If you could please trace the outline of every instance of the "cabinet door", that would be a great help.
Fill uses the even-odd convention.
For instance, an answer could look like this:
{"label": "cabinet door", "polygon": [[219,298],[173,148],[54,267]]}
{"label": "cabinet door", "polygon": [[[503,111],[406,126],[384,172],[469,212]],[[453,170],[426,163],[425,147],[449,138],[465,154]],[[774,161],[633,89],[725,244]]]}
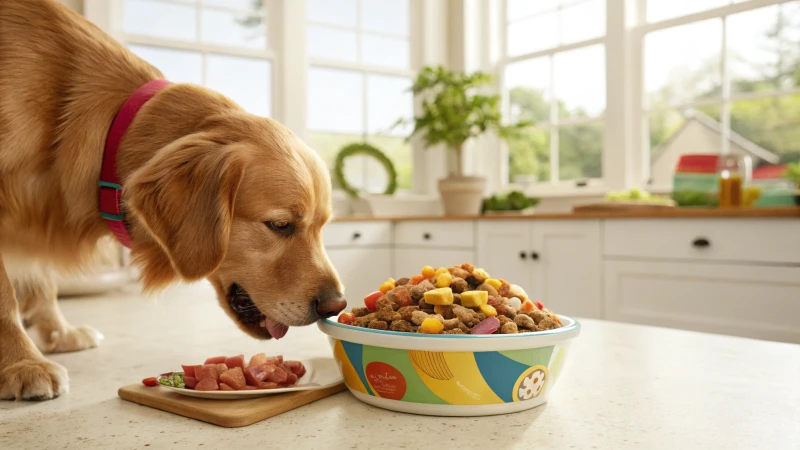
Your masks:
{"label": "cabinet door", "polygon": [[541,301],[553,311],[581,317],[602,318],[602,302],[601,281],[602,275],[600,229],[600,222],[595,220],[569,220],[567,221],[535,221],[532,225],[532,245],[531,249],[533,272],[532,293],[529,289],[528,294]]}
{"label": "cabinet door", "polygon": [[348,301],[348,310],[354,306],[363,306],[363,298],[368,294],[378,289],[381,283],[391,276],[391,250],[387,248],[338,248],[327,250],[328,255],[340,278],[345,288],[345,296]]}
{"label": "cabinet door", "polygon": [[724,334],[800,343],[800,327],[796,324],[800,314],[800,267],[790,267],[701,263],[618,260],[604,262],[606,319]]}
{"label": "cabinet door", "polygon": [[425,265],[429,265],[433,267],[448,267],[474,261],[475,257],[473,250],[463,249],[442,249],[420,248],[396,248],[394,252],[394,278],[410,277],[421,272],[421,270]]}
{"label": "cabinet door", "polygon": [[531,273],[530,254],[531,244],[530,239],[531,221],[480,220],[477,227],[477,258],[475,265],[484,269],[492,276],[502,278],[512,283],[519,285],[529,292],[531,288]]}

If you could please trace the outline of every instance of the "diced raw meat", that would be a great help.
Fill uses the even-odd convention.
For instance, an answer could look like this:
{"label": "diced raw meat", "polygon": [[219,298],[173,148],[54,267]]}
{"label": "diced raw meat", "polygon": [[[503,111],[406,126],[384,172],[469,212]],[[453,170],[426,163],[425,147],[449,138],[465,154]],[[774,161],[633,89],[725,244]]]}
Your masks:
{"label": "diced raw meat", "polygon": [[197,379],[191,376],[184,376],[184,384],[185,384],[187,388],[194,389],[198,383]]}
{"label": "diced raw meat", "polygon": [[282,355],[278,355],[278,356],[271,357],[267,357],[267,358],[266,362],[274,364],[279,366],[283,364],[284,360]]}
{"label": "diced raw meat", "polygon": [[278,383],[284,383],[288,376],[287,372],[281,367],[277,367],[268,377],[267,375],[266,381]]}
{"label": "diced raw meat", "polygon": [[225,383],[220,383],[219,386],[220,390],[225,391],[232,391],[237,390]]}
{"label": "diced raw meat", "polygon": [[215,356],[217,357],[212,357],[205,360],[204,365],[213,364],[224,363],[227,357],[225,356]]}
{"label": "diced raw meat", "polygon": [[242,389],[246,384],[246,380],[243,372],[241,367],[235,367],[230,369],[221,375],[220,378],[222,382],[230,386],[235,390]]}
{"label": "diced raw meat", "polygon": [[293,373],[299,378],[303,376],[306,372],[304,365],[299,361],[284,361],[284,367],[288,367],[291,371]]}
{"label": "diced raw meat", "polygon": [[235,367],[239,367],[243,370],[246,368],[243,354],[236,356],[228,357],[225,361],[226,366],[230,369],[232,369]]}
{"label": "diced raw meat", "polygon": [[252,356],[249,362],[248,367],[254,367],[258,366],[267,362],[267,358],[265,354],[263,353],[259,353]]}
{"label": "diced raw meat", "polygon": [[207,379],[213,379],[215,380],[219,377],[216,366],[209,364],[210,365],[196,366],[195,369],[195,377],[198,382]]}
{"label": "diced raw meat", "polygon": [[276,366],[269,364],[265,363],[255,367],[251,367],[247,368],[244,372],[245,379],[247,380],[247,384],[254,386],[258,386],[258,382],[259,383],[269,376],[276,370]]}
{"label": "diced raw meat", "polygon": [[247,385],[243,387],[242,390],[257,390],[258,388],[259,387]]}
{"label": "diced raw meat", "polygon": [[216,367],[218,375],[220,375],[227,371],[228,369],[227,365],[223,363],[218,363],[213,365]]}
{"label": "diced raw meat", "polygon": [[216,380],[212,378],[208,378],[200,381],[196,384],[195,390],[200,391],[212,391],[219,390],[219,386]]}
{"label": "diced raw meat", "polygon": [[271,382],[260,382],[258,386],[259,389],[272,389],[277,388],[279,387],[279,383]]}
{"label": "diced raw meat", "polygon": [[283,384],[290,386],[296,384],[297,380],[298,380],[298,376],[293,373],[289,373],[286,380]]}
{"label": "diced raw meat", "polygon": [[182,365],[183,370],[184,372],[184,376],[195,377],[195,367],[197,366],[191,365]]}

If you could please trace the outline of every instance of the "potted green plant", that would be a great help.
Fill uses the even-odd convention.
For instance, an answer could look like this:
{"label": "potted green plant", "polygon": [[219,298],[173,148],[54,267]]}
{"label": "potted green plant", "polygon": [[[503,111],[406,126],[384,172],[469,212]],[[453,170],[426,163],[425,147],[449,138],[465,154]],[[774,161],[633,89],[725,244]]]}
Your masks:
{"label": "potted green plant", "polygon": [[446,214],[477,214],[481,212],[486,182],[485,176],[465,176],[463,172],[463,148],[467,141],[484,133],[492,131],[502,138],[506,139],[518,133],[522,127],[530,126],[530,122],[522,122],[511,125],[503,125],[500,110],[500,95],[485,95],[481,91],[492,84],[492,75],[480,72],[468,74],[458,71],[452,71],[439,66],[422,68],[411,88],[414,95],[421,99],[421,114],[410,120],[399,119],[397,124],[410,122],[415,125],[410,137],[418,134],[422,135],[426,148],[442,144],[455,153],[455,167],[450,170],[447,178],[439,180],[439,189]]}

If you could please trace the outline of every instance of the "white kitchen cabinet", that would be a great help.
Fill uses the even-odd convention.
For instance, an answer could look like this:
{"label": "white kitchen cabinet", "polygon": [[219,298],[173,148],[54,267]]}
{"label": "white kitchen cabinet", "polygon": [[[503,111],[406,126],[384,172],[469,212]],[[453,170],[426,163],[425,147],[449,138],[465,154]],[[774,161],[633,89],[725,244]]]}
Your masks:
{"label": "white kitchen cabinet", "polygon": [[568,315],[598,318],[602,317],[602,279],[600,222],[596,220],[535,221],[525,220],[513,221],[488,220],[479,222],[477,230],[477,264],[492,275],[503,278],[524,288],[533,299],[537,299],[555,310]]}
{"label": "white kitchen cabinet", "polygon": [[800,343],[800,327],[797,320],[800,315],[800,267],[732,264],[698,262],[605,260],[605,315],[607,319],[653,325]]}
{"label": "white kitchen cabinet", "polygon": [[394,251],[394,265],[393,269],[395,277],[411,276],[415,274],[419,274],[424,266],[429,265],[435,268],[442,267],[449,267],[453,265],[459,265],[466,262],[472,263],[475,259],[475,254],[473,250],[469,249],[440,249],[396,247]]}
{"label": "white kitchen cabinet", "polygon": [[392,276],[391,259],[391,248],[363,247],[365,248],[337,248],[327,249],[328,256],[340,277],[342,283],[345,287],[345,297],[348,302],[348,310],[354,306],[363,306],[363,298],[368,294],[376,290],[388,277]]}
{"label": "white kitchen cabinet", "polygon": [[508,280],[512,283],[519,285],[532,295],[532,281],[533,277],[532,268],[530,264],[531,232],[532,222],[524,220],[515,221],[507,220],[484,220],[479,222],[477,228],[476,265],[486,270],[490,275]]}
{"label": "white kitchen cabinet", "polygon": [[532,224],[532,243],[527,261],[533,268],[532,284],[527,294],[541,301],[554,311],[558,311],[571,316],[602,318],[602,270],[601,247],[601,226],[598,220],[566,220],[562,221],[540,221]]}

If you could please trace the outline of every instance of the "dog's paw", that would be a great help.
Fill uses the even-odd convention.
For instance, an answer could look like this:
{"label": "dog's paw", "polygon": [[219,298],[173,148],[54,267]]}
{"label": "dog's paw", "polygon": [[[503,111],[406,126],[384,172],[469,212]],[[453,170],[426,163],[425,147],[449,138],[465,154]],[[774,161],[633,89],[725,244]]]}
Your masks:
{"label": "dog's paw", "polygon": [[29,359],[14,363],[8,367],[0,369],[0,399],[7,400],[47,400],[65,394],[69,391],[69,383],[67,370],[59,364],[43,359]]}
{"label": "dog's paw", "polygon": [[97,347],[104,338],[100,332],[89,326],[84,325],[77,327],[70,327],[60,330],[55,330],[50,333],[49,340],[46,351],[50,353],[54,353],[78,351],[87,349]]}

